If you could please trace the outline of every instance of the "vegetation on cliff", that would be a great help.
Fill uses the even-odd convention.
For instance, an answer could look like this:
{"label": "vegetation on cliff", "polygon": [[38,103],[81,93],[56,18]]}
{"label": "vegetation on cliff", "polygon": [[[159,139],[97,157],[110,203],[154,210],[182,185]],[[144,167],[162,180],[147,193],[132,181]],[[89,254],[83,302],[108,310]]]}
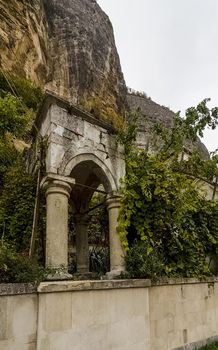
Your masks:
{"label": "vegetation on cliff", "polygon": [[55,0],[9,1],[0,0],[0,12],[5,15],[1,16],[0,29],[1,53],[0,68],[30,79],[41,86],[74,104],[81,107],[90,112],[97,118],[107,121],[117,127],[122,122],[121,117],[125,113],[126,99],[126,88],[115,43],[112,25],[108,17],[102,10],[96,0],[65,0],[59,1]]}
{"label": "vegetation on cliff", "polygon": [[[0,282],[13,282],[28,281],[38,279],[41,274],[36,264],[32,263],[27,259],[32,225],[35,194],[36,181],[35,177],[26,173],[24,150],[25,141],[21,139],[25,136],[32,125],[35,113],[43,96],[42,91],[31,82],[3,73],[0,77],[0,240]],[[19,142],[23,147],[18,147]]]}

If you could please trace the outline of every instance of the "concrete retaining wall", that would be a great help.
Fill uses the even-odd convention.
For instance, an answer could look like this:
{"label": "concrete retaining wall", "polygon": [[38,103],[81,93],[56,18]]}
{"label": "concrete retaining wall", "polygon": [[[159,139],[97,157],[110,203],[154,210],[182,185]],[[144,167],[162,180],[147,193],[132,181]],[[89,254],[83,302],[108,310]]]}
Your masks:
{"label": "concrete retaining wall", "polygon": [[218,282],[208,280],[208,282],[200,283],[196,280],[177,281],[168,280],[168,285],[163,285],[152,286],[149,290],[149,309],[151,350],[191,349],[204,345],[210,340],[214,340],[218,334]]}
{"label": "concrete retaining wall", "polygon": [[24,295],[17,295],[1,296],[0,299],[0,350],[36,350],[37,328],[37,313],[38,305],[37,294],[26,294]]}
{"label": "concrete retaining wall", "polygon": [[169,350],[194,349],[211,340],[217,339],[218,333],[218,280],[212,279],[202,282],[192,280],[168,280],[155,285],[146,280],[85,281],[42,282],[36,291],[32,285],[0,285],[0,350],[138,350]]}

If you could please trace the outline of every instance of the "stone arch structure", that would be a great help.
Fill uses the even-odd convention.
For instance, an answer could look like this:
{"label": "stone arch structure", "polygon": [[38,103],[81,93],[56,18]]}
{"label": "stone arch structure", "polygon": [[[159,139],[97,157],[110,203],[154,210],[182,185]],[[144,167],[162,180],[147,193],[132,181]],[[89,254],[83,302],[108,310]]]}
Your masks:
{"label": "stone arch structure", "polygon": [[83,164],[83,163],[95,165],[95,169],[100,171],[98,175],[102,181],[102,184],[107,192],[109,193],[113,191],[118,191],[118,187],[112,173],[105,163],[94,154],[92,153],[83,153],[77,155],[71,159],[69,161],[66,165],[63,172],[65,176],[73,176],[73,170],[79,165]]}
{"label": "stone arch structure", "polygon": [[[103,186],[103,191],[107,197],[106,201],[109,219],[110,263],[110,271],[108,275],[112,277],[118,274],[124,269],[123,260],[123,253],[117,230],[117,226],[120,203],[120,196],[119,191],[121,178],[125,175],[125,166],[123,150],[116,140],[116,131],[109,125],[96,119],[53,94],[47,93],[41,110],[36,120],[36,128],[37,132],[47,143],[46,160],[46,174],[41,183],[41,187],[45,191],[47,211],[46,230],[46,265],[55,268],[58,273],[52,278],[68,278],[68,203],[72,201],[76,220],[76,235],[77,269],[78,273],[87,273],[89,269],[89,257],[86,212],[90,199],[99,186]],[[36,146],[38,137],[35,137]]]}

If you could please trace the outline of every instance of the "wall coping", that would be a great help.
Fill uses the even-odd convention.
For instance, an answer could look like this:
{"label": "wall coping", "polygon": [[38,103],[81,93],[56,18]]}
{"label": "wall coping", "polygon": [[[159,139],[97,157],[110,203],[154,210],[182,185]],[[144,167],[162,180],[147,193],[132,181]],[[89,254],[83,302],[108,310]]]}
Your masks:
{"label": "wall coping", "polygon": [[218,282],[218,277],[214,276],[213,277],[197,278],[161,278],[155,281],[153,281],[151,282],[151,286],[156,286],[169,285],[173,285],[190,284],[195,284],[210,283],[214,283]]}
{"label": "wall coping", "polygon": [[67,100],[54,93],[50,91],[46,90],[44,98],[37,114],[32,130],[32,134],[34,135],[38,132],[35,131],[38,130],[46,115],[51,105],[55,105],[68,111],[69,114],[79,117],[94,125],[101,127],[106,130],[110,133],[113,134],[117,134],[117,130],[110,124],[108,122],[101,119],[98,119],[90,113],[71,103]]}
{"label": "wall coping", "polygon": [[152,281],[148,279],[141,279],[109,280],[99,280],[65,281],[53,281],[41,282],[38,286],[33,283],[0,283],[0,296],[15,295],[19,295],[37,293],[67,292],[76,291],[99,290],[121,289],[134,288],[144,288],[160,286],[175,285],[195,284],[210,283],[218,283],[218,277],[208,277],[203,279],[191,278],[176,278],[178,279],[163,278],[156,281]]}
{"label": "wall coping", "polygon": [[37,288],[36,284],[32,283],[0,283],[0,296],[9,295],[14,295],[31,294],[37,292]]}
{"label": "wall coping", "polygon": [[44,293],[61,292],[76,291],[99,290],[119,289],[136,288],[143,288],[151,286],[151,281],[147,279],[133,279],[127,280],[94,280],[72,281],[61,281],[43,282],[39,285],[37,289],[38,293]]}

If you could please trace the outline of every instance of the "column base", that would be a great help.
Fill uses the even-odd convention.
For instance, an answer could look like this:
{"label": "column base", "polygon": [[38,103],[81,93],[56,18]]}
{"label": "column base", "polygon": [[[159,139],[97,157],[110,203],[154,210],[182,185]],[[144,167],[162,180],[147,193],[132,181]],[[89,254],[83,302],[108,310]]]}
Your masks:
{"label": "column base", "polygon": [[77,272],[73,274],[73,278],[77,280],[92,280],[97,279],[98,275],[97,273],[89,272]]}
{"label": "column base", "polygon": [[50,273],[46,276],[46,280],[66,280],[73,279],[73,276],[66,271],[57,270],[52,273]]}
{"label": "column base", "polygon": [[110,280],[119,278],[125,271],[122,269],[118,270],[112,270],[106,273],[105,278],[106,276],[106,279]]}

